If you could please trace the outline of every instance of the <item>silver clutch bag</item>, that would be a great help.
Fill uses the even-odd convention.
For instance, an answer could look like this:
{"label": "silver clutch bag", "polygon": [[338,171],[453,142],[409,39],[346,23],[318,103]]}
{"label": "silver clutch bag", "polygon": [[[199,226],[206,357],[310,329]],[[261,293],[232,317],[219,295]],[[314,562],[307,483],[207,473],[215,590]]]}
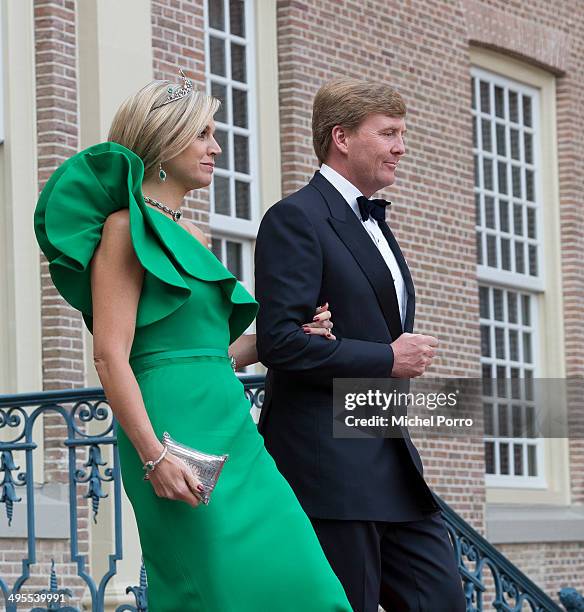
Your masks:
{"label": "silver clutch bag", "polygon": [[226,461],[230,455],[215,455],[205,453],[184,445],[176,441],[165,431],[162,440],[163,444],[167,447],[169,453],[183,460],[200,481],[204,489],[203,493],[196,493],[203,504],[207,505]]}

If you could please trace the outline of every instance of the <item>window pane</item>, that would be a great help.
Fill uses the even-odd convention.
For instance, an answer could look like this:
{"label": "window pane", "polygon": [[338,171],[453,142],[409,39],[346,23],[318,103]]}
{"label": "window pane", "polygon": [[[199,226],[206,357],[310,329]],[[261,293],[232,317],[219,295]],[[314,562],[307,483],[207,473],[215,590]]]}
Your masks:
{"label": "window pane", "polygon": [[514,474],[519,476],[524,474],[523,466],[523,446],[520,444],[514,444]]}
{"label": "window pane", "polygon": [[499,214],[500,230],[503,232],[509,232],[509,206],[507,200],[499,200]]}
{"label": "window pane", "polygon": [[535,411],[533,406],[526,406],[526,438],[534,438],[536,434],[535,429],[536,429],[535,424]]}
{"label": "window pane", "polygon": [[234,152],[235,170],[238,172],[249,173],[249,160],[248,141],[248,137],[236,134],[234,134]]}
{"label": "window pane", "polygon": [[494,318],[499,321],[504,321],[503,312],[503,295],[502,290],[498,289],[493,289],[494,307]]}
{"label": "window pane", "polygon": [[483,176],[484,188],[488,190],[493,190],[493,164],[492,160],[487,158],[483,158]]}
{"label": "window pane", "polygon": [[480,318],[489,318],[489,290],[485,287],[480,286],[479,291]]}
{"label": "window pane", "polygon": [[242,244],[230,241],[226,241],[226,266],[233,275],[239,280],[241,280],[243,276],[242,265]]}
{"label": "window pane", "polygon": [[488,119],[482,119],[482,144],[483,150],[492,151],[491,130],[491,121]]}
{"label": "window pane", "polygon": [[216,238],[212,238],[211,241],[211,249],[217,258],[217,259],[222,260],[222,244],[221,240]]}
{"label": "window pane", "polygon": [[528,163],[533,163],[533,136],[525,131],[524,136],[524,147],[525,161]]}
{"label": "window pane", "polygon": [[532,276],[538,276],[537,253],[537,248],[533,245],[528,245],[528,252],[529,274]]}
{"label": "window pane", "polygon": [[496,237],[489,235],[487,237],[487,265],[493,267],[497,267],[497,260],[496,241]]}
{"label": "window pane", "polygon": [[230,18],[230,32],[236,36],[245,37],[245,5],[243,0],[230,0],[229,4]]}
{"label": "window pane", "polygon": [[224,4],[223,0],[208,0],[209,16],[209,23],[210,27],[219,30],[224,30]]}
{"label": "window pane", "polygon": [[497,153],[502,156],[506,156],[505,126],[501,124],[497,124],[496,131]]}
{"label": "window pane", "polygon": [[536,237],[536,216],[535,209],[528,207],[527,210],[527,225],[528,237],[535,239]]}
{"label": "window pane", "polygon": [[498,193],[508,195],[507,167],[506,162],[498,162],[497,166],[498,176]]}
{"label": "window pane", "polygon": [[477,125],[478,119],[477,117],[473,117],[472,122],[472,127],[473,147],[476,148],[478,147]]}
{"label": "window pane", "polygon": [[489,403],[484,403],[483,407],[484,423],[484,431],[485,435],[494,435],[493,405]]}
{"label": "window pane", "polygon": [[523,236],[523,208],[521,204],[514,203],[513,209],[514,233],[519,236]]}
{"label": "window pane", "polygon": [[522,274],[525,273],[525,264],[524,243],[521,241],[515,241],[515,271]]}
{"label": "window pane", "polygon": [[489,196],[485,195],[485,221],[486,227],[490,228],[495,229],[496,225],[495,224],[495,213],[494,200],[493,196]]}
{"label": "window pane", "polygon": [[530,326],[530,297],[527,295],[522,295],[522,324],[525,326]]}
{"label": "window pane", "polygon": [[505,353],[504,330],[501,328],[495,328],[495,334],[496,356],[499,359],[505,359]]}
{"label": "window pane", "polygon": [[512,323],[517,323],[517,294],[508,290],[507,295],[508,322]]}
{"label": "window pane", "polygon": [[242,45],[232,42],[231,45],[231,61],[232,79],[237,81],[244,82],[247,80],[246,73],[246,47]]}
{"label": "window pane", "polygon": [[514,197],[521,198],[522,193],[521,190],[521,173],[520,168],[516,166],[512,166],[512,189]]}
{"label": "window pane", "polygon": [[528,451],[528,476],[537,476],[537,464],[536,447],[530,444],[527,449]]}
{"label": "window pane", "polygon": [[480,83],[480,89],[481,111],[490,114],[490,87],[488,82],[482,81]]}
{"label": "window pane", "polygon": [[532,363],[531,337],[531,333],[527,332],[523,332],[523,360],[528,363]]}
{"label": "window pane", "polygon": [[518,122],[518,97],[516,92],[509,91],[509,116],[510,120],[514,122]]}
{"label": "window pane", "polygon": [[226,86],[216,82],[212,82],[211,87],[211,95],[221,101],[221,105],[218,110],[214,117],[215,121],[225,123],[227,122],[227,90]]}
{"label": "window pane", "polygon": [[532,170],[525,169],[526,194],[526,200],[533,202],[535,201],[534,188],[534,174]]}
{"label": "window pane", "polygon": [[501,266],[504,270],[511,271],[511,249],[510,240],[506,238],[501,238],[500,242],[501,248]]}
{"label": "window pane", "polygon": [[230,215],[230,198],[229,179],[225,177],[215,176],[214,181],[214,209],[217,214],[221,214]]}
{"label": "window pane", "polygon": [[247,92],[234,88],[233,87],[232,96],[233,120],[234,125],[239,127],[246,128],[248,127],[248,115]]}
{"label": "window pane", "polygon": [[519,130],[512,128],[510,131],[510,135],[511,157],[514,159],[520,161],[519,136]]}
{"label": "window pane", "polygon": [[222,149],[222,153],[216,157],[216,167],[225,169],[229,169],[229,159],[228,134],[223,130],[217,129],[214,136],[217,142]]}
{"label": "window pane", "polygon": [[235,181],[236,203],[236,215],[238,218],[249,219],[251,218],[250,195],[249,183],[240,181]]}
{"label": "window pane", "polygon": [[226,76],[225,67],[225,47],[224,40],[222,39],[211,36],[209,40],[210,48],[210,70],[213,75]]}
{"label": "window pane", "polygon": [[517,330],[509,330],[509,356],[512,361],[519,361],[519,349],[518,334]]}
{"label": "window pane", "polygon": [[504,443],[499,445],[500,457],[500,473],[504,475],[509,475],[509,444]]}
{"label": "window pane", "polygon": [[533,126],[532,125],[532,111],[531,98],[524,95],[523,98],[523,124],[529,127]]}
{"label": "window pane", "polygon": [[491,357],[490,340],[490,328],[484,325],[480,327],[481,331],[481,355],[484,357]]}
{"label": "window pane", "polygon": [[504,118],[504,89],[498,86],[495,86],[494,90],[495,96],[495,113],[497,117]]}

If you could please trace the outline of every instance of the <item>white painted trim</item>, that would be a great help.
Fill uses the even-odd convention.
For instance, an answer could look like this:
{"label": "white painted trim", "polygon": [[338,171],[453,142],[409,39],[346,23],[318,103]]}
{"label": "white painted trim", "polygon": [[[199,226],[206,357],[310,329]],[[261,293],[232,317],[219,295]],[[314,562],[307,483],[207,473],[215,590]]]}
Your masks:
{"label": "white painted trim", "polygon": [[32,3],[2,1],[3,54],[5,59],[4,81],[5,88],[5,141],[3,145],[2,184],[1,188],[3,205],[0,209],[1,262],[0,273],[1,292],[0,305],[0,392],[11,393],[42,390],[41,282],[39,249],[34,234],[32,220],[38,194],[36,119],[36,96],[34,30],[34,15]]}

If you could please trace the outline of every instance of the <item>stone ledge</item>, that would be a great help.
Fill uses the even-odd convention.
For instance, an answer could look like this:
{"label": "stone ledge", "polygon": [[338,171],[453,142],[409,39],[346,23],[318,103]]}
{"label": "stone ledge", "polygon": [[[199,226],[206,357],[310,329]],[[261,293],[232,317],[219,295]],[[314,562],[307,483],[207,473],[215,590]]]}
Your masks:
{"label": "stone ledge", "polygon": [[[69,513],[68,486],[63,484],[51,484],[35,488],[35,534],[37,539],[69,539]],[[4,503],[0,509],[0,538],[27,538],[27,518],[26,491],[17,487],[17,494],[23,500],[14,504],[12,526],[8,525]]]}
{"label": "stone ledge", "polygon": [[584,542],[584,506],[527,505],[519,504],[486,504],[486,537],[492,544],[550,542]]}

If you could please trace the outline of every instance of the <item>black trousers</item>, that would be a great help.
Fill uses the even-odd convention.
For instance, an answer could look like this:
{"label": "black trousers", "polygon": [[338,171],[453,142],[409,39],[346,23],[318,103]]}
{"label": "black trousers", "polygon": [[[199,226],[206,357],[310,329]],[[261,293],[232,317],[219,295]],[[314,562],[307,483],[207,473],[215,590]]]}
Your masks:
{"label": "black trousers", "polygon": [[465,612],[466,608],[462,585],[449,537],[439,511],[422,520],[399,523],[310,519],[331,566],[345,589],[349,601],[355,612],[378,612],[378,603],[387,612]]}

